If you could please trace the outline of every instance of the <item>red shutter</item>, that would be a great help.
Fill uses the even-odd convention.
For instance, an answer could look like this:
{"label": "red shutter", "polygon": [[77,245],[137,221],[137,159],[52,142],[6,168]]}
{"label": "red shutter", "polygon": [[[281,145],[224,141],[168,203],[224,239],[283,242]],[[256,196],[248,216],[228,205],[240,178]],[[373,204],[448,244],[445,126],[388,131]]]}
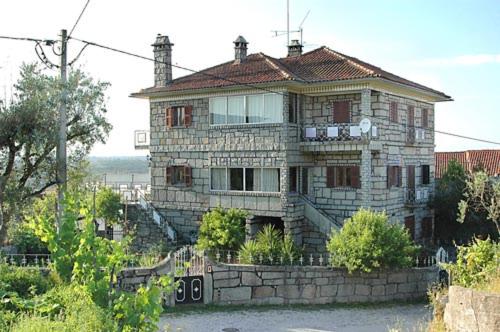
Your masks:
{"label": "red shutter", "polygon": [[329,167],[326,167],[326,184],[327,188],[331,188],[335,187],[335,167],[331,166],[327,166]]}
{"label": "red shutter", "polygon": [[423,128],[427,128],[429,126],[428,121],[428,109],[422,109],[422,126]]}
{"label": "red shutter", "polygon": [[414,216],[407,216],[409,217],[405,217],[404,222],[405,228],[409,230],[408,231],[412,240],[416,239],[415,238],[415,220]]}
{"label": "red shutter", "polygon": [[166,119],[166,126],[167,128],[171,128],[172,126],[173,114],[173,110],[170,106],[169,108],[167,108],[165,113]]}
{"label": "red shutter", "polygon": [[333,115],[334,123],[349,123],[351,122],[350,115],[350,102],[348,101],[338,101],[333,103]]}
{"label": "red shutter", "polygon": [[397,102],[391,102],[390,105],[390,121],[398,123],[398,114],[397,110],[398,106]]}
{"label": "red shutter", "polygon": [[414,106],[408,106],[408,126],[414,126]]}
{"label": "red shutter", "polygon": [[191,186],[192,184],[192,173],[191,168],[189,165],[185,165],[184,168],[184,182],[186,186]]}
{"label": "red shutter", "polygon": [[392,168],[391,166],[387,166],[387,188],[391,188],[392,184],[393,184],[393,180],[392,175],[393,175]]}
{"label": "red shutter", "polygon": [[397,180],[397,186],[400,187],[402,186],[402,168],[403,167],[399,166],[394,167],[396,168]]}
{"label": "red shutter", "polygon": [[360,170],[359,166],[351,166],[351,187],[356,188],[360,188]]}
{"label": "red shutter", "polygon": [[173,167],[172,166],[168,166],[167,168],[166,166],[165,176],[166,180],[166,184],[168,185],[172,184]]}
{"label": "red shutter", "polygon": [[193,109],[191,105],[187,106],[185,106],[184,111],[184,121],[185,127],[187,127],[191,126],[192,122],[192,109]]}

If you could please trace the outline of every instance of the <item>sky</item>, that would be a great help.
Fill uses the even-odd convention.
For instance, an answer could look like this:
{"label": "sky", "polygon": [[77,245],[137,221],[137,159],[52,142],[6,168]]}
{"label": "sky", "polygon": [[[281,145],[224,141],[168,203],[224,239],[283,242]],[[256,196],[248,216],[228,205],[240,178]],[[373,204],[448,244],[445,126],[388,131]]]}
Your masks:
{"label": "sky", "polygon": [[[324,0],[290,0],[290,30],[296,30],[305,16],[309,13],[303,25],[305,52],[324,45],[450,95],[455,101],[436,104],[436,130],[500,142],[500,0],[360,0],[356,1]],[[286,0],[217,0],[207,1],[181,0],[91,0],[72,36],[147,56],[152,58],[152,45],[158,33],[168,35],[174,44],[172,55],[174,64],[198,70],[231,60],[234,55],[233,42],[239,34],[249,42],[249,53],[262,52],[275,57],[286,57],[286,36],[274,37],[273,30],[286,30]],[[114,127],[105,145],[96,145],[90,155],[102,156],[146,155],[147,151],[134,151],[133,130],[149,129],[149,106],[146,100],[129,98],[129,94],[153,85],[153,63],[89,46],[77,61],[78,65],[96,79],[111,82],[108,92],[108,119]],[[71,30],[87,0],[1,0],[0,5],[0,35],[53,39],[57,39],[61,29]],[[33,42],[0,40],[0,99],[10,95],[12,83],[17,80],[19,66],[24,62],[36,61]],[[472,141],[436,134],[436,151],[459,151],[469,149],[500,148],[496,145]],[[83,45],[73,39],[68,46],[70,60],[74,58]],[[185,71],[173,69],[174,78],[189,74]],[[52,61],[57,62],[56,56],[47,48],[46,53]],[[298,34],[292,32],[291,39],[298,39]]]}

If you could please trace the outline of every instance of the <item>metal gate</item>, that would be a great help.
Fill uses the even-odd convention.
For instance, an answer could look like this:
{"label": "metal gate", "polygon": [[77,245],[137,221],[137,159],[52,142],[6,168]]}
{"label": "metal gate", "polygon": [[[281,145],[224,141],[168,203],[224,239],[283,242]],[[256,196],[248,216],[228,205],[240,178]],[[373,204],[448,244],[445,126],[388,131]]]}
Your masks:
{"label": "metal gate", "polygon": [[203,303],[203,283],[204,261],[204,256],[202,251],[198,251],[194,246],[185,246],[174,253],[175,267],[175,272],[177,276],[175,279],[178,285],[175,292],[175,303],[178,304],[199,303]]}

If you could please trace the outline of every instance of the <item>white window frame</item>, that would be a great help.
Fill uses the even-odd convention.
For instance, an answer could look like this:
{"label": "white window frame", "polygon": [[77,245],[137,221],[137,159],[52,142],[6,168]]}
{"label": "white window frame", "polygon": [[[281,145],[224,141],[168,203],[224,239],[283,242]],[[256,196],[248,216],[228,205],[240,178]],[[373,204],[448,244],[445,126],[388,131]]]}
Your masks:
{"label": "white window frame", "polygon": [[[215,166],[210,168],[209,181],[209,187],[211,192],[221,192],[252,193],[260,193],[264,194],[275,193],[281,193],[281,179],[280,181],[281,173],[281,169],[278,167],[239,167],[235,166],[231,167],[219,167]],[[261,169],[259,170],[268,169],[279,169],[278,186],[278,191],[246,191],[246,169]],[[229,169],[233,168],[243,168],[243,190],[230,190],[230,184]],[[226,185],[226,190],[218,189],[212,189],[212,169],[225,169]],[[262,185],[264,178],[264,173],[263,171],[260,172],[261,182]]]}
{"label": "white window frame", "polygon": [[[276,122],[277,121],[265,122],[254,122],[232,123],[228,123],[229,115],[228,98],[233,97],[239,97],[243,96],[244,98],[245,122],[249,118],[248,107],[248,102],[247,100],[249,96],[260,96],[261,98],[262,107],[264,108],[265,102],[265,96],[272,95],[281,94],[279,93],[264,93],[262,94],[245,94],[225,96],[221,96],[213,97],[209,98],[209,116],[210,126],[229,125],[245,125],[266,124],[270,124],[283,123],[284,116],[283,97],[282,95],[281,100],[281,107],[279,111],[280,117],[280,121]],[[225,98],[225,123],[221,123],[215,124],[211,121],[212,118],[210,108],[211,110],[210,104],[214,98]]]}

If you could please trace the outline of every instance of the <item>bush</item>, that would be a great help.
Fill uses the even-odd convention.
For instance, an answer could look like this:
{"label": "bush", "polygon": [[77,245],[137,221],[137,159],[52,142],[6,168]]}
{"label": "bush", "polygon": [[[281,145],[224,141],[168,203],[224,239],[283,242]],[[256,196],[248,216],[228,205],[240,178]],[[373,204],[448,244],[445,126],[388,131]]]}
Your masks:
{"label": "bush", "polygon": [[0,264],[0,291],[7,292],[15,292],[21,297],[31,297],[36,294],[40,294],[44,293],[49,289],[51,285],[48,278],[44,277],[39,270],[27,268],[11,266],[4,264]]}
{"label": "bush", "polygon": [[18,254],[46,254],[49,252],[46,244],[41,241],[36,235],[33,229],[29,227],[28,223],[23,222],[13,225],[13,227],[9,228],[8,233],[9,241],[16,247]]}
{"label": "bush", "polygon": [[498,277],[499,269],[498,264],[500,257],[500,244],[496,243],[489,239],[482,240],[475,238],[470,246],[459,246],[457,253],[457,262],[454,264],[445,264],[444,266],[450,271],[453,284],[459,285],[465,287],[479,287],[489,282]]}
{"label": "bush", "polygon": [[205,250],[237,250],[243,244],[245,237],[245,223],[247,212],[239,209],[231,209],[225,210],[219,207],[218,207],[213,210],[203,215],[202,223],[200,227],[199,236],[197,243],[197,248]]}
{"label": "bush", "polygon": [[297,248],[289,234],[283,236],[281,232],[273,227],[272,225],[268,224],[261,231],[257,233],[255,240],[246,241],[241,247],[239,251],[240,261],[245,264],[252,264],[256,263],[273,264],[291,263],[298,260],[301,255],[301,250]]}
{"label": "bush", "polygon": [[116,330],[112,321],[108,319],[106,311],[95,304],[90,293],[84,287],[72,285],[57,287],[37,298],[37,303],[34,312],[20,315],[17,321],[12,328],[11,332],[46,331],[109,331]]}
{"label": "bush", "polygon": [[340,231],[333,231],[327,243],[327,249],[330,254],[332,266],[347,268],[349,272],[358,271],[371,272],[373,268],[394,268],[407,267],[411,266],[414,260],[413,257],[419,248],[414,245],[407,232],[400,224],[389,224],[387,216],[384,211],[381,213],[365,209],[361,209],[348,219]]}

